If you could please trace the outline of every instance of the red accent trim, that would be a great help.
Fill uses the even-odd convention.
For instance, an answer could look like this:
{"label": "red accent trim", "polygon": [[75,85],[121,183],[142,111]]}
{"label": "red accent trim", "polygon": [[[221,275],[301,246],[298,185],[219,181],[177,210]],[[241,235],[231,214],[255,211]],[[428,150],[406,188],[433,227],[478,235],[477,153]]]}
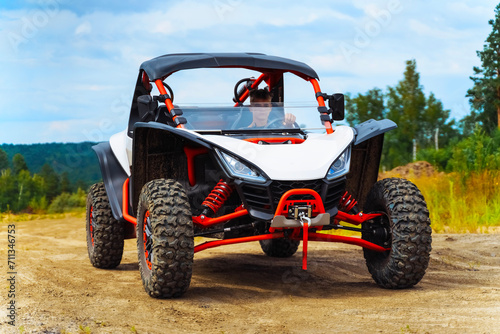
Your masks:
{"label": "red accent trim", "polygon": [[[391,248],[385,248],[365,240],[359,238],[334,235],[315,233],[309,233],[308,239],[311,241],[339,242],[348,244],[355,245],[375,251],[380,252],[389,251]],[[301,239],[296,237],[293,239],[299,240]]]}
{"label": "red accent trim", "polygon": [[143,244],[145,256],[145,260],[147,265],[150,271],[152,269],[152,265],[151,261],[148,260],[149,254],[149,252],[146,246],[147,246],[148,239],[147,236],[146,232],[147,220],[150,214],[148,209],[148,211],[146,211],[143,222]]}
{"label": "red accent trim", "polygon": [[[320,93],[321,91],[319,84],[316,79],[310,79],[311,84],[312,83],[315,93]],[[327,132],[327,134],[329,134],[333,133],[333,130],[331,122],[324,122]],[[317,101],[320,107],[325,107],[325,102],[322,96],[318,96],[317,99]]]}
{"label": "red accent trim", "polygon": [[210,248],[226,245],[233,244],[249,242],[253,241],[264,240],[275,239],[284,237],[284,232],[278,232],[276,233],[253,236],[238,238],[211,241],[198,245],[194,247],[194,253]]}
{"label": "red accent trim", "polygon": [[135,225],[137,225],[137,219],[129,214],[128,211],[128,207],[129,189],[128,184],[129,186],[129,178],[127,178],[124,183],[123,186],[122,193],[123,191],[122,200],[122,214],[125,220]]}
{"label": "red accent trim", "polygon": [[192,217],[193,223],[206,227],[233,219],[243,216],[248,214],[248,210],[244,209],[236,208],[235,212],[215,218],[205,217],[202,215],[198,216],[194,216]]}
{"label": "red accent trim", "polygon": [[334,218],[337,220],[345,221],[346,222],[355,225],[359,225],[367,221],[372,219],[384,215],[381,213],[367,213],[365,214],[361,213],[357,215],[354,215],[348,214],[342,211],[338,211],[337,215]]}
{"label": "red accent trim", "polygon": [[294,144],[300,144],[304,142],[305,140],[301,138],[289,137],[271,137],[267,138],[263,137],[260,137],[256,138],[248,138],[243,140],[249,142],[253,143],[257,143],[260,141],[264,141],[270,143],[279,143],[284,142],[289,140]]}
{"label": "red accent trim", "polygon": [[[268,74],[264,73],[257,78],[251,86],[250,89],[254,89],[257,88],[260,83],[265,80],[268,80]],[[242,95],[240,98],[240,103],[242,103],[246,100],[249,95],[249,90],[247,89]],[[236,107],[240,105],[237,102],[234,106]]]}
{"label": "red accent trim", "polygon": [[307,259],[308,235],[308,231],[309,227],[307,222],[303,224],[303,236],[302,241],[303,239],[303,246],[302,244],[303,250],[302,265],[302,269],[305,270],[307,270]]}
{"label": "red accent trim", "polygon": [[94,239],[93,222],[93,205],[91,205],[90,210],[89,223],[89,227],[91,238],[91,243],[93,247],[94,245]]}
{"label": "red accent trim", "polygon": [[198,155],[202,154],[207,153],[207,149],[205,148],[194,148],[184,146],[184,154],[185,152],[187,158],[188,176],[190,185],[193,186],[196,184],[195,167],[194,162],[194,158]]}

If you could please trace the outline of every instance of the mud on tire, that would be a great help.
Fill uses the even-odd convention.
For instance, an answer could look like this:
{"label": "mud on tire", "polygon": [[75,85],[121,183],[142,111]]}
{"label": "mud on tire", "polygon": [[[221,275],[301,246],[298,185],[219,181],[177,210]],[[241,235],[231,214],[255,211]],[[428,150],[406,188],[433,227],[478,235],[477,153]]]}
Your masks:
{"label": "mud on tire", "polygon": [[123,223],[114,219],[106,192],[103,182],[92,185],[87,196],[86,209],[86,231],[87,247],[90,261],[93,266],[99,268],[114,268],[120,264],[122,257],[124,245],[124,235],[125,231]]}
{"label": "mud on tire", "polygon": [[285,258],[290,257],[295,254],[301,241],[296,240],[286,239],[278,239],[260,240],[259,242],[261,247],[265,254],[271,257]]}
{"label": "mud on tire", "polygon": [[[364,255],[368,269],[376,283],[380,286],[386,288],[408,288],[418,283],[424,275],[429,262],[432,241],[429,214],[425,200],[418,188],[408,180],[396,178],[389,178],[377,182],[372,188],[367,197],[364,212],[383,212],[387,214],[372,222],[363,223],[363,229],[362,238],[391,249],[382,253],[364,249]],[[372,232],[368,232],[371,228]]]}
{"label": "mud on tire", "polygon": [[190,285],[194,252],[193,224],[191,212],[187,196],[181,184],[173,180],[158,179],[146,183],[142,189],[139,199],[137,221],[137,240],[139,267],[144,287],[149,295],[156,298],[170,298],[179,297],[184,294]]}

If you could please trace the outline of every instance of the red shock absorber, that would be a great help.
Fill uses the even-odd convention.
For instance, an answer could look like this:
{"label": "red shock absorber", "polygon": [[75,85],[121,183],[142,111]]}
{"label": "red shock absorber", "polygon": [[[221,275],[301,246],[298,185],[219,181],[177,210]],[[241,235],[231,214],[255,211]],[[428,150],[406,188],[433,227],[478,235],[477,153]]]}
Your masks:
{"label": "red shock absorber", "polygon": [[342,196],[341,200],[340,200],[338,209],[347,213],[348,213],[356,206],[357,202],[350,194],[346,191]]}
{"label": "red shock absorber", "polygon": [[225,181],[221,179],[210,193],[202,204],[206,208],[203,212],[204,215],[214,214],[218,211],[229,197],[233,190]]}

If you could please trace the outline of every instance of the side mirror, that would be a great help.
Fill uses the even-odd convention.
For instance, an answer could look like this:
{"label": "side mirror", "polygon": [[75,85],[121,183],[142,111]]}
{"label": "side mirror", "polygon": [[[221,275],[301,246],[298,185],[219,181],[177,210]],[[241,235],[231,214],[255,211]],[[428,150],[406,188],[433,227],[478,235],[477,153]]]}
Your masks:
{"label": "side mirror", "polygon": [[142,122],[146,119],[148,114],[149,115],[154,116],[154,112],[158,107],[158,101],[154,99],[151,95],[142,95],[137,98],[139,116]]}
{"label": "side mirror", "polygon": [[330,110],[329,110],[332,116],[332,119],[335,120],[339,121],[344,119],[344,95],[340,93],[336,93],[329,96],[329,106]]}

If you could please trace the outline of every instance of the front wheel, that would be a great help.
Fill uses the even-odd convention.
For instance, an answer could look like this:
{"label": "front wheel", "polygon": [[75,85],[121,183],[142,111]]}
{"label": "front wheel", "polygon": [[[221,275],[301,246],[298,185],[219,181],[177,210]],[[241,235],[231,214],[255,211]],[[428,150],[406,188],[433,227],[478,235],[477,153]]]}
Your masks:
{"label": "front wheel", "polygon": [[368,269],[376,283],[380,286],[386,288],[408,288],[418,283],[424,275],[429,263],[432,239],[429,214],[425,200],[418,188],[408,180],[396,178],[390,178],[376,182],[370,191],[365,202],[364,212],[383,212],[385,215],[363,224],[362,238],[366,240],[390,249],[391,250],[381,253],[364,248],[364,255]]}
{"label": "front wheel", "polygon": [[142,189],[139,199],[137,222],[136,227],[139,267],[144,287],[149,295],[156,298],[172,298],[179,297],[184,294],[190,285],[194,252],[194,242],[192,216],[187,196],[181,184],[173,180],[158,179],[148,182]]}

